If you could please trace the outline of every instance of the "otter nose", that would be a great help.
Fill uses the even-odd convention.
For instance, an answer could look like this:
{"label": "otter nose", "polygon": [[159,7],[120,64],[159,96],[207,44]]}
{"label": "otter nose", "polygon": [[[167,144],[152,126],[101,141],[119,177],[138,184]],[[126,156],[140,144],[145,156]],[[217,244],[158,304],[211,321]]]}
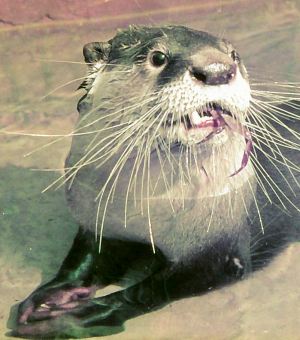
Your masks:
{"label": "otter nose", "polygon": [[237,70],[236,65],[232,65],[221,63],[214,63],[203,67],[191,66],[189,67],[189,71],[192,77],[197,80],[207,85],[214,85],[227,84],[235,78]]}

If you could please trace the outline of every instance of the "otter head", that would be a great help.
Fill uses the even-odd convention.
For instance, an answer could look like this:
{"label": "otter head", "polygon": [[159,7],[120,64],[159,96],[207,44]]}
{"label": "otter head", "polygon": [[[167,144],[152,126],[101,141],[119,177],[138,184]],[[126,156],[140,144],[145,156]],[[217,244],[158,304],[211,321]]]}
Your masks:
{"label": "otter head", "polygon": [[75,179],[70,183],[81,182],[93,192],[92,202],[104,200],[106,205],[113,198],[125,201],[125,211],[131,200],[135,202],[154,201],[165,199],[170,202],[211,197],[218,197],[235,192],[253,177],[252,165],[248,160],[251,148],[251,136],[245,126],[250,98],[250,90],[246,70],[237,52],[231,44],[224,39],[213,36],[207,33],[180,26],[169,26],[165,27],[131,27],[127,30],[120,30],[114,38],[106,43],[90,43],[84,47],[85,60],[88,64],[88,74],[82,86],[87,92],[78,105],[80,116],[74,134],[73,143],[67,163],[67,177]]}

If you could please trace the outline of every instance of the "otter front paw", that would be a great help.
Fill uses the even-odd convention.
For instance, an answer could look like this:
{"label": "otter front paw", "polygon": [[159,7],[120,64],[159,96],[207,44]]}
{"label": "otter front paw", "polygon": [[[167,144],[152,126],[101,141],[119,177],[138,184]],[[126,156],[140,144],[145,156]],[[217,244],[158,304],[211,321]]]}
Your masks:
{"label": "otter front paw", "polygon": [[[34,292],[24,301],[19,305],[17,321],[18,325],[11,335],[15,336],[40,338],[51,337],[87,337],[91,330],[91,337],[95,332],[108,334],[106,329],[95,330],[80,329],[86,327],[89,319],[89,315],[95,314],[95,309],[102,309],[100,315],[107,315],[108,310],[107,306],[100,306],[91,301],[97,289],[97,286],[85,287],[81,287],[70,284],[62,284],[60,285],[46,285],[39,288]],[[121,331],[120,329],[111,331],[114,333]],[[112,323],[108,319],[107,324]]]}
{"label": "otter front paw", "polygon": [[115,334],[124,331],[123,320],[124,320],[123,313],[125,311],[120,312],[117,305],[109,305],[101,303],[101,298],[78,303],[73,305],[68,302],[64,304],[48,306],[41,306],[30,313],[31,305],[27,304],[22,316],[27,316],[27,320],[24,324],[20,322],[16,329],[11,334],[16,337],[35,338],[85,338],[95,336],[101,336]]}

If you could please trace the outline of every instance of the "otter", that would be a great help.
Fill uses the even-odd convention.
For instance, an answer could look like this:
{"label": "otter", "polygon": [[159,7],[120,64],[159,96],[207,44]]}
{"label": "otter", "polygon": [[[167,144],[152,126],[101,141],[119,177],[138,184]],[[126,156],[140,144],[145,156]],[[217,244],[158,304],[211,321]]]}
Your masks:
{"label": "otter", "polygon": [[[236,49],[225,39],[182,26],[141,27],[131,26],[127,29],[118,31],[115,37],[107,42],[96,42],[85,45],[83,51],[88,73],[81,87],[87,91],[78,104],[79,117],[74,131],[71,149],[65,163],[65,188],[68,205],[80,226],[72,247],[54,279],[38,288],[18,307],[18,325],[12,334],[19,337],[47,338],[100,336],[122,331],[126,320],[162,307],[172,301],[201,293],[246,277],[257,266],[259,253],[260,264],[267,263],[274,252],[274,247],[268,248],[273,238],[279,250],[299,221],[299,188],[297,179],[300,162],[295,155],[298,150],[297,115],[288,108],[264,104],[263,93],[250,88],[247,71]],[[105,296],[95,297],[97,290],[112,284],[122,285],[123,289]]]}

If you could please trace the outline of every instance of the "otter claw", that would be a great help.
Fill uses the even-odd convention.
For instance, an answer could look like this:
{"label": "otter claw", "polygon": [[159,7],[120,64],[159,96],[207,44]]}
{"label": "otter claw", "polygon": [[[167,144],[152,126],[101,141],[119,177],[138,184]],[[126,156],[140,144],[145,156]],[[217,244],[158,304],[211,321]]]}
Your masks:
{"label": "otter claw", "polygon": [[26,300],[20,304],[18,314],[18,324],[21,325],[36,320],[46,319],[50,317],[55,317],[57,313],[62,314],[66,313],[66,311],[87,303],[94,296],[96,289],[94,286],[88,287],[74,287],[70,288],[70,286],[66,287],[60,286],[62,287],[50,288],[51,287],[45,288],[41,287],[36,291]]}
{"label": "otter claw", "polygon": [[96,299],[87,301],[83,304],[70,309],[61,309],[61,306],[55,307],[48,311],[40,312],[33,312],[28,318],[27,322],[23,324],[19,324],[16,329],[10,335],[17,337],[33,337],[37,339],[42,338],[67,338],[85,338],[95,336],[103,336],[118,333],[124,330],[123,322],[124,316],[115,307],[100,303],[102,302]]}

